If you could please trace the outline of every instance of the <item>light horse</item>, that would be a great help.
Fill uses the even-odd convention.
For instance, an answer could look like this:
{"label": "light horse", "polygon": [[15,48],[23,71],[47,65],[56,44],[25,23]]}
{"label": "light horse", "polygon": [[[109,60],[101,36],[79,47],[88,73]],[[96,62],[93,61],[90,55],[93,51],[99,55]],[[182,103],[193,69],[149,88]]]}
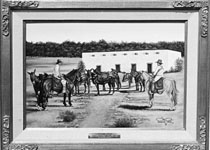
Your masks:
{"label": "light horse", "polygon": [[149,107],[151,108],[153,106],[154,96],[155,93],[161,94],[165,91],[169,97],[171,101],[171,105],[170,110],[174,110],[177,108],[175,107],[177,104],[177,97],[178,91],[176,87],[176,81],[172,79],[167,78],[163,78],[163,89],[159,90],[155,91],[157,92],[152,92],[151,87],[152,86],[150,86],[153,79],[153,77],[149,74],[146,72],[142,71],[142,76],[145,80],[145,87],[148,93],[149,97]]}

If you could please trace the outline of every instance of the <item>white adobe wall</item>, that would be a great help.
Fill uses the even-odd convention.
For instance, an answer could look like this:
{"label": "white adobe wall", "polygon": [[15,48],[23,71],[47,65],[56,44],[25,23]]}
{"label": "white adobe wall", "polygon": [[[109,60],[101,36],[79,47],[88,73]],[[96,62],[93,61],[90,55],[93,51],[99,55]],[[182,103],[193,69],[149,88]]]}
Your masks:
{"label": "white adobe wall", "polygon": [[130,51],[110,52],[104,52],[84,53],[82,55],[82,59],[85,64],[87,69],[94,68],[96,68],[96,65],[100,65],[102,71],[110,71],[112,67],[114,69],[116,64],[120,64],[121,70],[121,71],[130,72],[131,68],[131,64],[136,64],[137,66],[137,70],[143,70],[147,71],[147,63],[152,63],[152,66],[153,72],[156,67],[156,63],[155,63],[158,59],[162,59],[165,70],[169,70],[172,65],[174,68],[176,58],[181,58],[181,53],[179,52],[168,50],[145,50],[141,51]]}

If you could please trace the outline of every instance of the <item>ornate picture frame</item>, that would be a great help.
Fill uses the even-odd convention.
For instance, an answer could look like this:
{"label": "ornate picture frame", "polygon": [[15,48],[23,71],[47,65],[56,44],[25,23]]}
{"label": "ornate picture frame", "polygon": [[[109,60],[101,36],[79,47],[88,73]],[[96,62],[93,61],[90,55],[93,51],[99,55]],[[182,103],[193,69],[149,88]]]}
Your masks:
{"label": "ornate picture frame", "polygon": [[[46,1],[42,0],[38,1],[11,1],[3,0],[1,7],[1,50],[0,55],[1,59],[0,68],[0,94],[1,110],[0,114],[1,140],[1,150],[14,149],[28,149],[32,150],[43,149],[158,149],[183,150],[187,149],[200,150],[207,150],[209,143],[208,139],[209,115],[208,101],[209,95],[209,69],[208,34],[208,15],[209,9],[207,1],[141,1],[113,1],[108,0],[100,1],[89,0],[87,1]],[[24,48],[23,42],[25,37],[25,22],[30,21],[44,22],[51,21],[63,21],[67,20],[61,13],[73,13],[77,14],[71,18],[85,20],[92,19],[101,20],[115,20],[119,19],[126,20],[137,20],[156,21],[153,15],[157,12],[163,13],[157,20],[163,22],[169,20],[174,22],[179,21],[184,22],[186,26],[187,52],[187,58],[188,62],[185,67],[189,68],[186,75],[187,81],[186,86],[186,99],[195,98],[193,104],[187,99],[186,110],[186,122],[190,122],[186,128],[187,134],[185,131],[177,132],[170,131],[175,137],[171,139],[165,140],[168,137],[158,137],[163,140],[157,140],[151,137],[146,137],[146,141],[139,135],[135,137],[140,138],[135,140],[133,132],[137,130],[131,131],[131,138],[124,136],[124,130],[109,130],[114,133],[118,132],[122,135],[121,139],[88,139],[89,133],[106,133],[108,132],[95,129],[84,129],[80,131],[73,129],[67,132],[73,135],[77,132],[81,132],[86,133],[87,137],[82,137],[68,142],[71,138],[65,141],[54,138],[48,141],[50,135],[50,131],[31,129],[27,129],[21,120],[24,120],[24,106],[20,106],[16,101],[21,101],[20,104],[23,104],[24,100],[20,98],[24,96],[24,92],[20,86],[25,84],[23,73],[17,74],[15,67],[25,68],[22,57],[23,52],[20,53],[20,59],[18,53],[23,50],[16,51],[19,48]],[[138,18],[138,12],[148,12],[147,19]],[[148,135],[146,131],[138,132],[149,136],[153,135],[153,131]],[[84,16],[76,13],[83,12],[89,14]],[[195,124],[191,128],[190,121],[191,118]],[[44,18],[37,17],[36,13],[40,15],[43,13]],[[54,133],[66,133],[62,129]],[[156,138],[163,133],[157,130],[157,133]],[[191,75],[192,70],[197,71],[196,75]],[[108,16],[107,13],[113,13],[113,16]],[[95,11],[101,13],[94,16]],[[20,38],[22,39],[18,42],[15,40]],[[171,16],[164,13],[170,12]],[[191,113],[194,117],[189,117]],[[194,92],[193,96],[189,95]],[[24,15],[29,13],[32,15]],[[50,16],[50,13],[55,14]],[[181,142],[182,138],[183,135],[183,142]],[[91,14],[87,13],[94,12]]]}

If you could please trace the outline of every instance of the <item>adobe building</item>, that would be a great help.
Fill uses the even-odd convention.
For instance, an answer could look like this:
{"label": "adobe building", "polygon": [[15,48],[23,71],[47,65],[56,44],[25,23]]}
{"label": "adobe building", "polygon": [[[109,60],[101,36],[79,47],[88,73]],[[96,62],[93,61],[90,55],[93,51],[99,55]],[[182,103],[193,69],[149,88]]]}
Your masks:
{"label": "adobe building", "polygon": [[149,73],[153,72],[156,67],[156,62],[158,59],[162,59],[165,71],[169,71],[171,68],[175,68],[175,62],[178,58],[182,58],[181,56],[181,52],[174,51],[172,50],[163,49],[161,50],[149,50],[125,51],[105,52],[86,52],[82,53],[82,61],[85,63],[86,69],[97,68],[101,70],[102,71],[109,71],[112,69],[111,68],[124,72],[130,72],[132,68],[133,69],[139,71],[143,70],[149,72]]}

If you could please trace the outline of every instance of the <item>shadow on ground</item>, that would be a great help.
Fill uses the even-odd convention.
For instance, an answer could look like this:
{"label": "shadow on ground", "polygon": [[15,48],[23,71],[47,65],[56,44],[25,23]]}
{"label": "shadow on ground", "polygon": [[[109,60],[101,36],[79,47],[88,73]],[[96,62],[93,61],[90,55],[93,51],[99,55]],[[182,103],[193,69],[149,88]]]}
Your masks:
{"label": "shadow on ground", "polygon": [[152,111],[172,111],[169,109],[165,109],[153,108],[155,109],[148,107],[150,106],[143,106],[131,105],[125,104],[127,105],[123,105],[117,106],[120,108],[132,110],[137,110]]}

